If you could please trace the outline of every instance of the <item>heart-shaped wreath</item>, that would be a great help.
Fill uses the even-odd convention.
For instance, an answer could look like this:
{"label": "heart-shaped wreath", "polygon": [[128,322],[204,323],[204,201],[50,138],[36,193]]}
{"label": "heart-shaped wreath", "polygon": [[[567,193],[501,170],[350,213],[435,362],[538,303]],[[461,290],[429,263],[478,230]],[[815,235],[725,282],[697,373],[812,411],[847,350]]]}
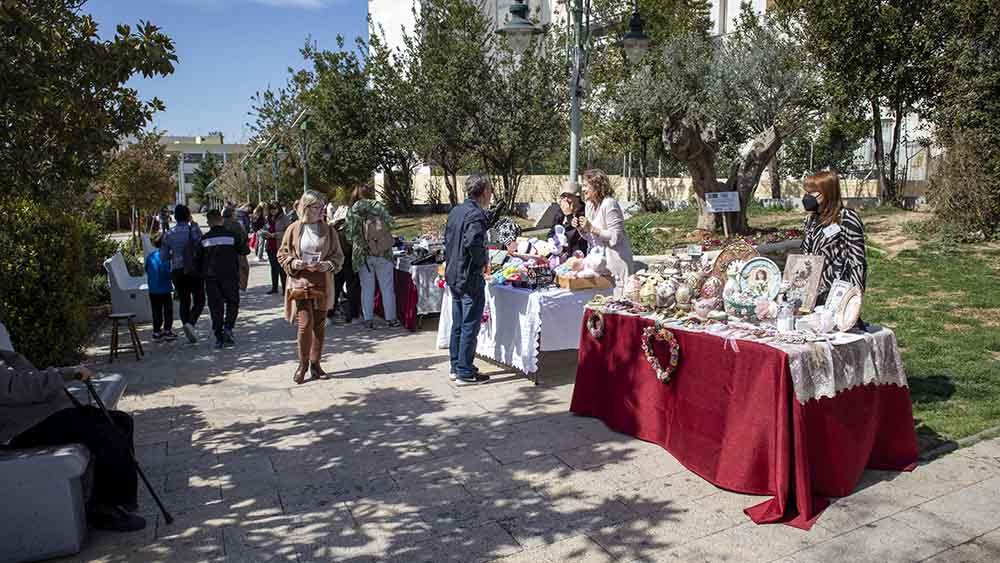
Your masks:
{"label": "heart-shaped wreath", "polygon": [[[655,371],[657,379],[663,383],[667,383],[677,368],[679,360],[680,347],[678,342],[673,333],[664,327],[651,326],[644,329],[642,336],[642,344],[641,346],[646,358]],[[669,365],[664,369],[654,352],[654,341],[661,340],[668,343],[670,350],[670,358]]]}
{"label": "heart-shaped wreath", "polygon": [[604,333],[604,324],[605,326],[603,315],[597,311],[592,311],[586,322],[587,329],[593,338],[600,339]]}

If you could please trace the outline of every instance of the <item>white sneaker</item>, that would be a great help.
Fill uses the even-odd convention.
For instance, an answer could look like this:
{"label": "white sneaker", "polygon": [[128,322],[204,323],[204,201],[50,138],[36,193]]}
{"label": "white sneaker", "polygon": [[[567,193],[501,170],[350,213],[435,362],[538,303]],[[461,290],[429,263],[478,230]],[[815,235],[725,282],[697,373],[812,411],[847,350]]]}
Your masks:
{"label": "white sneaker", "polygon": [[185,323],[182,327],[184,333],[189,342],[193,344],[198,342],[198,340],[193,327],[190,323]]}

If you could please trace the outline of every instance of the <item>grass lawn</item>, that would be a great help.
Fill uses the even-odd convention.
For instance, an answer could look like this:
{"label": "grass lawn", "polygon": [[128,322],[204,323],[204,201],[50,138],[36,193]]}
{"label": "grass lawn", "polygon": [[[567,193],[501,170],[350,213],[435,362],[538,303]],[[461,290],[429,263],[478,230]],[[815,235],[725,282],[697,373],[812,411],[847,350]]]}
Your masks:
{"label": "grass lawn", "polygon": [[[444,228],[447,222],[448,215],[445,212],[440,214],[406,214],[395,216],[395,227],[392,234],[399,236],[400,234],[409,240],[424,234],[433,234],[438,237],[443,238]],[[529,227],[533,222],[529,220],[515,217],[515,220],[520,224],[522,229]]]}
{"label": "grass lawn", "polygon": [[1000,424],[1000,273],[1000,247],[951,246],[926,242],[916,249],[903,250],[893,259],[874,249],[869,252],[870,271],[864,314],[865,319],[890,326],[896,332],[909,382],[917,427],[924,449],[940,440],[958,439]]}
{"label": "grass lawn", "polygon": [[[889,208],[874,208],[861,210],[868,236],[870,273],[863,316],[867,321],[886,325],[896,332],[909,382],[915,417],[922,448],[927,449],[944,440],[958,439],[1000,424],[1000,245],[945,245],[938,242],[917,240],[907,233],[906,222],[927,216]],[[669,250],[683,233],[694,228],[697,218],[693,211],[642,215],[629,219],[630,232],[647,225],[664,229],[652,231],[653,240],[639,241],[647,246],[638,254]],[[802,225],[803,212],[753,209],[749,217],[753,228],[796,228]]]}

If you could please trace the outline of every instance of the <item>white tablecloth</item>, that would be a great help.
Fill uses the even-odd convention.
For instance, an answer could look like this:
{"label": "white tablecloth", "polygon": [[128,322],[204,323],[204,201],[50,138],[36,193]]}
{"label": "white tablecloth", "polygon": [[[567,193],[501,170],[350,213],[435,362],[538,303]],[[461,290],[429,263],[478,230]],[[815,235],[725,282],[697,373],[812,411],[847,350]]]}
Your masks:
{"label": "white tablecloth", "polygon": [[[537,372],[538,351],[578,349],[584,307],[597,293],[610,295],[613,290],[595,290],[571,291],[564,289],[552,289],[533,291],[503,285],[486,287],[486,305],[490,319],[480,327],[476,354],[515,368],[527,374]],[[449,347],[452,322],[451,313],[452,306],[450,293],[446,291],[442,301],[437,341],[438,347],[444,349]]]}
{"label": "white tablecloth", "polygon": [[418,297],[417,314],[422,315],[433,313],[440,313],[442,301],[445,290],[437,286],[438,264],[412,265],[408,258],[399,258],[396,263],[396,269],[409,273],[417,290]]}

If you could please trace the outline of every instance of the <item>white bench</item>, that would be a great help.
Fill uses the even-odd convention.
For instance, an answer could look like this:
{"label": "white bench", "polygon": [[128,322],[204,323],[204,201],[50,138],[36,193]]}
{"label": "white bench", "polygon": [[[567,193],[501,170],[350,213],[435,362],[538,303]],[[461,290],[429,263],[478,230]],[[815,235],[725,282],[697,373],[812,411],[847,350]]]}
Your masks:
{"label": "white bench", "polygon": [[112,305],[112,313],[135,313],[137,322],[152,322],[152,310],[149,298],[148,284],[143,276],[130,276],[122,254],[119,252],[104,261],[104,267],[108,274]]}
{"label": "white bench", "polygon": [[[76,444],[62,446],[20,449],[0,449],[0,561],[28,561],[72,554],[80,551],[86,531],[85,502],[89,494],[91,477],[89,452],[85,446]],[[114,408],[125,391],[127,383],[123,375],[113,374],[95,378],[94,383],[99,395],[108,408]],[[84,405],[92,404],[84,384],[75,383],[66,387]],[[9,338],[4,327],[0,323],[0,345],[9,350]]]}

